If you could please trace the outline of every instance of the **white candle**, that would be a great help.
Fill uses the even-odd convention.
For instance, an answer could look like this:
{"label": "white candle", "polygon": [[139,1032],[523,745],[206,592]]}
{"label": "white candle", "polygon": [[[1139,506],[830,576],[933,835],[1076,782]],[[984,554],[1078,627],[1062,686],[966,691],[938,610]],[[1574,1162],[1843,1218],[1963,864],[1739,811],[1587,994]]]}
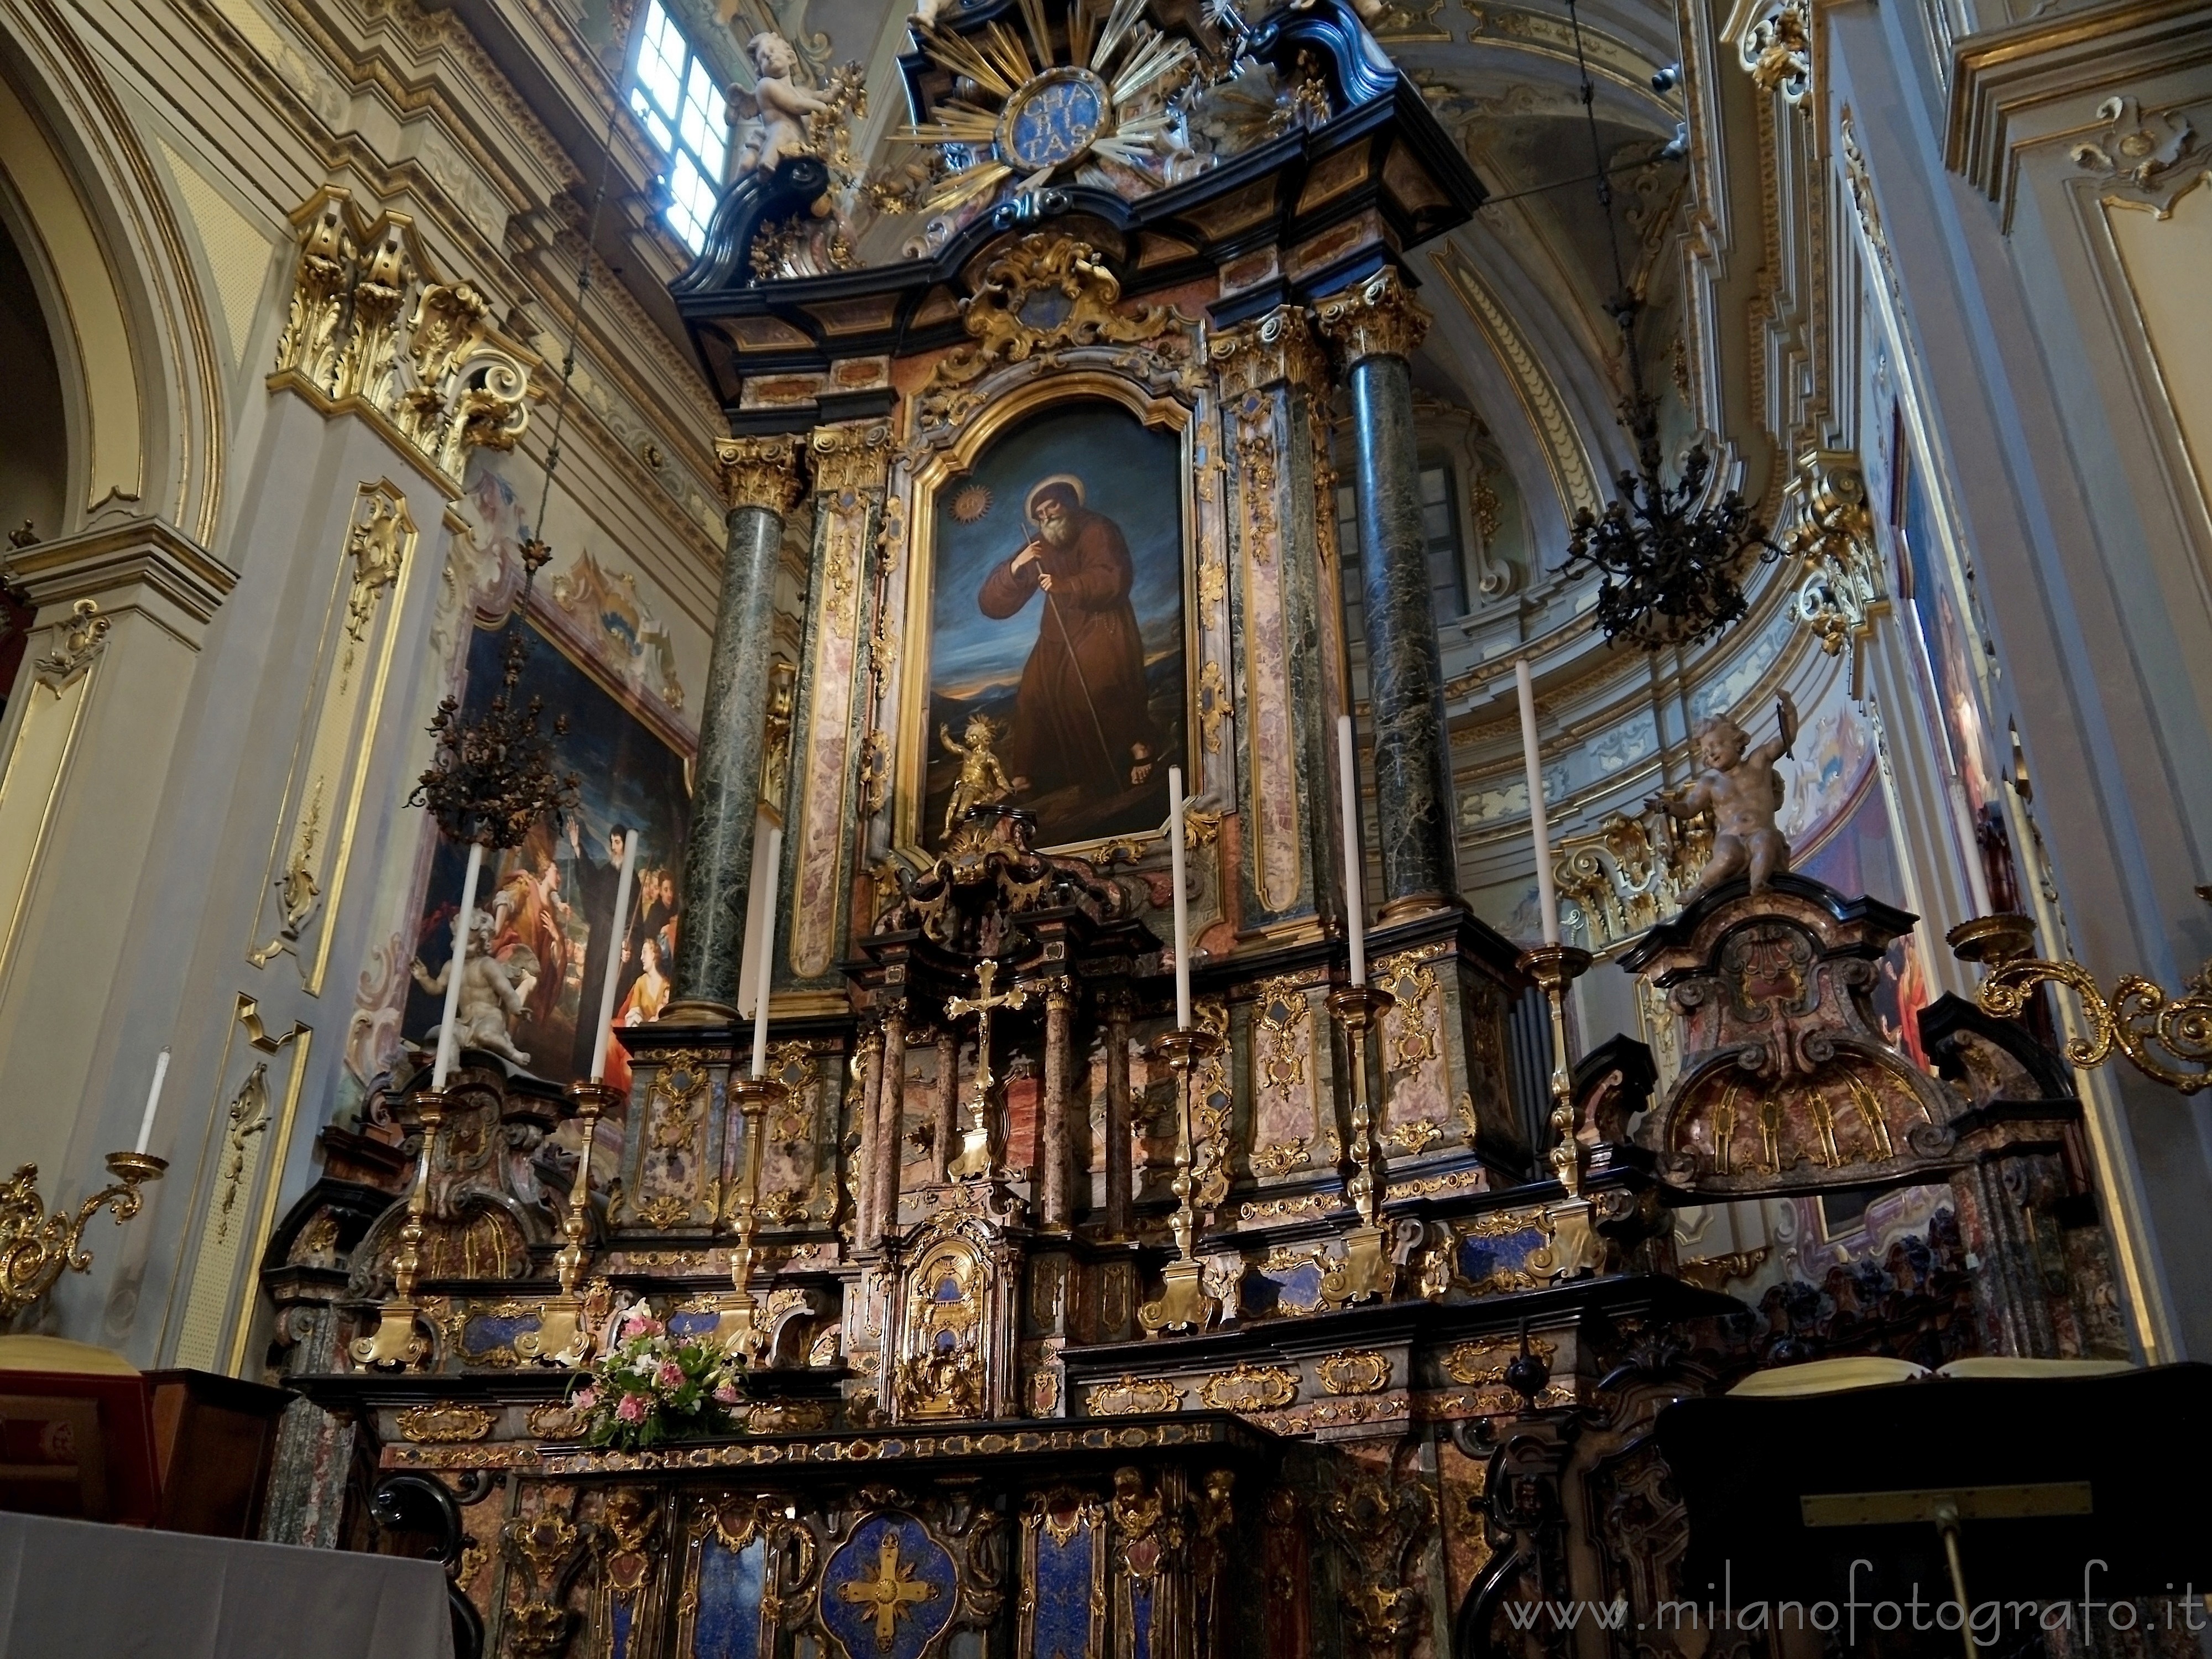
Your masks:
{"label": "white candle", "polygon": [[611,1024],[627,931],[625,923],[632,887],[639,836],[634,830],[626,833],[612,922],[617,935],[608,955],[599,999],[598,1024],[591,1069],[591,1080],[597,1084],[604,1080],[611,1032]]}
{"label": "white candle", "polygon": [[147,1152],[160,1098],[171,1059],[171,1051],[165,1047],[158,1054],[133,1152],[142,1155]]}
{"label": "white candle", "polygon": [[755,1002],[750,1076],[757,1080],[764,1078],[766,1071],[775,901],[780,875],[780,856],[782,836],[781,825],[770,823],[756,845],[756,858],[765,857],[765,873],[755,888],[763,899],[754,928],[755,953],[753,981]]}
{"label": "white candle", "polygon": [[1528,792],[1531,811],[1544,943],[1555,947],[1561,940],[1558,894],[1551,854],[1532,679],[1527,659],[1516,659],[1516,674]]}
{"label": "white candle", "polygon": [[1170,804],[1169,834],[1170,846],[1174,926],[1174,959],[1177,1027],[1186,1030],[1192,1027],[1192,1001],[1189,975],[1190,951],[1188,905],[1186,890],[1185,808],[1181,768],[1169,769]]}
{"label": "white candle", "polygon": [[483,861],[482,842],[471,841],[460,907],[456,921],[453,951],[449,963],[432,1081],[433,1090],[442,1090],[456,1060],[456,1022],[462,975],[465,962],[470,928]]}
{"label": "white candle", "polygon": [[1346,918],[1350,955],[1350,981],[1354,986],[1364,986],[1366,973],[1362,872],[1364,853],[1358,808],[1358,782],[1352,717],[1348,713],[1339,716],[1337,730],[1343,839]]}

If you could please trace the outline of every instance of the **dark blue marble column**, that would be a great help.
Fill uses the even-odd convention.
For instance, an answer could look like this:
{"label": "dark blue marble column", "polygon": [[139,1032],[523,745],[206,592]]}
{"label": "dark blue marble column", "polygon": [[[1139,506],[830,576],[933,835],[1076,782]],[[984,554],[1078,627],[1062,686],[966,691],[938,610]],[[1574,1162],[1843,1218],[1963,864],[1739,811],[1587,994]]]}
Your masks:
{"label": "dark blue marble column", "polygon": [[1357,453],[1357,496],[1370,681],[1370,734],[1373,745],[1385,919],[1456,902],[1451,785],[1440,659],[1419,497],[1418,439],[1414,428],[1409,359],[1430,320],[1394,270],[1386,270],[1318,307],[1322,331],[1339,347],[1346,367]]}
{"label": "dark blue marble column", "polygon": [[716,459],[729,501],[727,548],[702,714],[674,976],[675,1018],[733,1017],[742,958],[769,685],[773,607],[785,517],[799,495],[801,438],[794,434],[719,441]]}

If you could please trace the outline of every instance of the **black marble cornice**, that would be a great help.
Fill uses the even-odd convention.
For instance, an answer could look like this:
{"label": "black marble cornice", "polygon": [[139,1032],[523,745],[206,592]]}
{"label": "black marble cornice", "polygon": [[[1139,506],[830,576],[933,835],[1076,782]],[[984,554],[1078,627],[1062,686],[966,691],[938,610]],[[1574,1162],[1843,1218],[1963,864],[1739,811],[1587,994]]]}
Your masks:
{"label": "black marble cornice", "polygon": [[[763,375],[822,374],[837,359],[910,356],[958,343],[966,337],[959,310],[982,255],[1000,239],[1056,225],[1097,246],[1130,299],[1212,279],[1224,264],[1272,246],[1291,249],[1344,222],[1372,214],[1383,234],[1358,237],[1342,254],[1249,289],[1212,309],[1216,325],[1327,294],[1470,219],[1487,192],[1422,96],[1336,0],[1264,25],[1268,52],[1318,52],[1331,65],[1341,112],[1321,125],[1287,131],[1191,179],[1133,199],[1081,184],[1052,186],[1000,204],[963,228],[932,256],[803,278],[754,283],[745,280],[752,229],[792,201],[795,178],[738,181],[718,206],[702,258],[671,287],[678,311],[731,420],[744,431],[804,430],[830,416],[816,404],[741,409],[744,380]],[[1361,147],[1370,153],[1357,179],[1308,203],[1306,185],[1316,168]],[[989,9],[979,7],[961,20],[988,21]]]}
{"label": "black marble cornice", "polygon": [[1632,1317],[1668,1324],[1747,1311],[1741,1300],[1671,1278],[1645,1274],[1595,1278],[1462,1303],[1437,1304],[1418,1299],[1363,1304],[1336,1310],[1229,1326],[1200,1334],[1069,1346],[1061,1352],[1071,1395],[1086,1384],[1129,1375],[1176,1373],[1218,1365],[1310,1359],[1351,1346],[1438,1346],[1480,1337],[1512,1334],[1525,1326],[1536,1332],[1579,1327],[1592,1320]]}
{"label": "black marble cornice", "polygon": [[[1790,872],[1771,877],[1768,890],[1793,896],[1821,906],[1839,926],[1864,925],[1892,939],[1911,933],[1918,917],[1869,896],[1847,897],[1821,883]],[[1690,945],[1706,919],[1723,906],[1749,896],[1748,878],[1738,876],[1719,884],[1672,918],[1650,928],[1636,945],[1619,959],[1622,970],[1638,974],[1664,953]],[[1870,948],[1861,953],[1880,955],[1880,950]]]}

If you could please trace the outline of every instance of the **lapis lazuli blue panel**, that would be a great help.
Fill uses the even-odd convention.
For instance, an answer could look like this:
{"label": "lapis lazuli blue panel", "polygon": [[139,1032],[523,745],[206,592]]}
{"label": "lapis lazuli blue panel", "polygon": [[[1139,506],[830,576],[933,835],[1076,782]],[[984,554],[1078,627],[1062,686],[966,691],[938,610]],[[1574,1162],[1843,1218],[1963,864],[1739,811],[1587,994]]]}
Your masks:
{"label": "lapis lazuli blue panel", "polygon": [[477,1315],[468,1319],[463,1326],[460,1346],[464,1354],[473,1358],[505,1350],[511,1355],[515,1340],[520,1334],[540,1328],[541,1316],[535,1310],[522,1315]]}
{"label": "lapis lazuli blue panel", "polygon": [[910,1515],[889,1510],[866,1517],[824,1565],[820,1591],[820,1621],[850,1659],[917,1659],[950,1622],[957,1604],[957,1571],[951,1554]]}
{"label": "lapis lazuli blue panel", "polygon": [[1092,1631],[1091,1589],[1097,1540],[1092,1527],[1080,1518],[1063,1542],[1048,1528],[1038,1531],[1031,1659],[1089,1659]]}
{"label": "lapis lazuli blue panel", "polygon": [[695,1340],[713,1329],[718,1322],[720,1316],[710,1310],[672,1312],[666,1320],[669,1335],[681,1340]]}
{"label": "lapis lazuli blue panel", "polygon": [[1533,1226],[1528,1230],[1492,1238],[1463,1237],[1459,1243],[1458,1267],[1461,1276],[1470,1285],[1480,1286],[1494,1280],[1503,1281],[1528,1272],[1527,1259],[1544,1244],[1544,1235]]}
{"label": "lapis lazuli blue panel", "polygon": [[702,1549],[692,1659],[760,1659],[761,1608],[765,1586],[766,1544],[757,1537],[734,1551],[723,1544],[719,1537],[709,1535]]}

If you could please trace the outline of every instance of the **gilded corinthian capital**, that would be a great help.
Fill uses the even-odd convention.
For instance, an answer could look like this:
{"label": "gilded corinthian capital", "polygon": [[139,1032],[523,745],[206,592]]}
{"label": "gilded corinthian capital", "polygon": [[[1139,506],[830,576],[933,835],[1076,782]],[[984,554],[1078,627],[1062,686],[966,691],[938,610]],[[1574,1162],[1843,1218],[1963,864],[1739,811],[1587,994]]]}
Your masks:
{"label": "gilded corinthian capital", "polygon": [[781,515],[788,513],[798,500],[801,487],[800,457],[805,440],[799,434],[762,435],[715,440],[715,469],[730,507],[757,507]]}
{"label": "gilded corinthian capital", "polygon": [[890,458],[890,429],[884,422],[817,428],[809,438],[810,461],[816,492],[844,500],[869,489],[881,490],[884,484]]}
{"label": "gilded corinthian capital", "polygon": [[1316,308],[1321,330],[1340,350],[1346,368],[1370,356],[1409,356],[1422,341],[1432,319],[1429,312],[1414,299],[1395,268],[1385,268],[1343,292],[1323,300]]}
{"label": "gilded corinthian capital", "polygon": [[1312,391],[1327,387],[1329,380],[1326,355],[1302,307],[1286,306],[1215,337],[1210,346],[1210,358],[1219,378],[1223,399],[1231,400],[1265,386],[1283,382]]}

